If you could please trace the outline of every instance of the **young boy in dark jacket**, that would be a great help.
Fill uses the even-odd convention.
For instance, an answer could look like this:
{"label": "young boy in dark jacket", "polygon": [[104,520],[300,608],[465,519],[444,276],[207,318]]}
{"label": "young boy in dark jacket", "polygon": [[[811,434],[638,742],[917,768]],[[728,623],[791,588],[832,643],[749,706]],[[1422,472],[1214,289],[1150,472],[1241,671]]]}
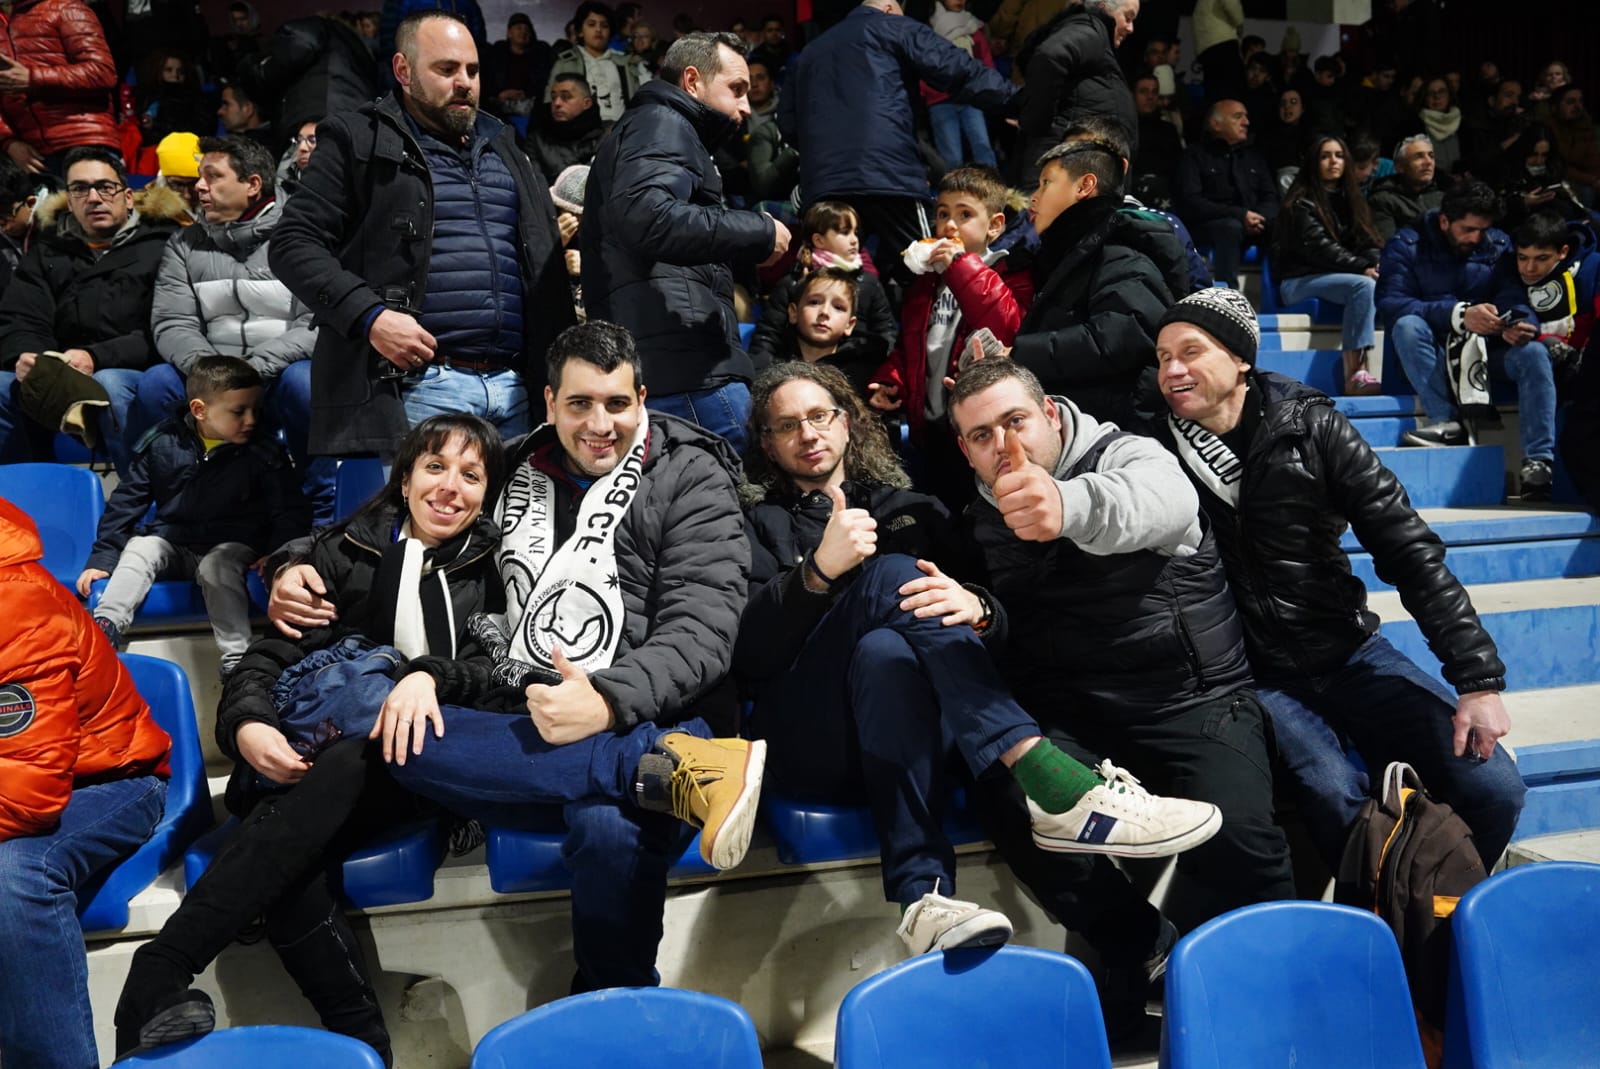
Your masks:
{"label": "young boy in dark jacket", "polygon": [[122,635],[155,581],[165,578],[194,578],[200,585],[226,677],[244,653],[251,640],[246,571],[258,563],[268,551],[309,530],[309,511],[284,448],[269,438],[253,440],[263,387],[258,371],[242,359],[208,355],[197,362],[187,377],[188,414],[159,423],[139,444],[128,476],[113,494],[99,525],[98,537],[76,587],[86,599],[94,581],[110,577],[93,617],[117,647],[124,647]]}

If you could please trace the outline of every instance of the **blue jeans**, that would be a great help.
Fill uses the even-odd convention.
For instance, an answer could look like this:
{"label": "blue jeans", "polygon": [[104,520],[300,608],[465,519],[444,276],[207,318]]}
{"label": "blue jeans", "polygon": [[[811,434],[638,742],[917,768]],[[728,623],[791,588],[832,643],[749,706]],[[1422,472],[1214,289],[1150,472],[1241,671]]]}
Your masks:
{"label": "blue jeans", "polygon": [[923,575],[909,556],[893,554],[869,562],[852,584],[838,595],[788,670],[760,686],[754,716],[755,735],[771,740],[770,788],[786,798],[827,803],[851,802],[864,797],[871,809],[880,844],[886,900],[910,905],[938,884],[941,894],[955,893],[955,855],[943,831],[942,810],[947,793],[946,760],[953,749],[961,754],[974,778],[990,770],[1009,748],[1042,732],[1001,681],[983,641],[968,626],[944,626],[938,618],[920,618],[899,608],[899,586]]}
{"label": "blue jeans", "polygon": [[649,409],[686,419],[725,439],[742,458],[747,445],[747,426],[751,411],[751,398],[748,384],[735,380],[713,389],[666,395],[648,395],[646,404]]}
{"label": "blue jeans", "polygon": [[[934,104],[927,110],[936,149],[948,168],[954,168],[964,163],[975,163],[992,167],[996,165],[996,158],[990,143],[983,112],[976,107],[946,103]],[[969,156],[964,156],[962,152],[963,138],[971,151]]]}
{"label": "blue jeans", "polygon": [[54,832],[0,841],[0,977],[0,1044],[6,1069],[90,1069],[99,1065],[87,981],[87,962],[77,912],[79,890],[132,853],[149,837],[163,813],[167,782],[157,776],[144,776],[81,787],[73,791]]}
{"label": "blue jeans", "polygon": [[[1538,341],[1507,348],[1495,339],[1489,339],[1489,369],[1496,378],[1513,381],[1518,388],[1519,428],[1523,457],[1550,460],[1554,457],[1555,388],[1548,351]],[[1455,405],[1449,382],[1445,347],[1437,341],[1430,325],[1420,316],[1401,316],[1390,329],[1397,355],[1431,423],[1455,419]]]}
{"label": "blue jeans", "polygon": [[[661,938],[667,874],[693,832],[672,815],[642,811],[628,801],[639,758],[653,749],[664,730],[646,722],[623,734],[607,732],[562,747],[545,743],[529,717],[444,706],[445,735],[425,741],[423,752],[389,768],[400,786],[491,825],[537,831],[555,830],[563,819],[567,830],[562,854],[572,875],[574,953],[579,967],[572,991],[659,984],[654,958]],[[695,718],[671,729],[709,738],[706,722]]]}
{"label": "blue jeans", "polygon": [[1308,298],[1317,298],[1342,306],[1342,349],[1346,351],[1365,349],[1375,345],[1375,280],[1364,274],[1331,273],[1282,279],[1278,286],[1283,304],[1293,304]]}
{"label": "blue jeans", "polygon": [[1373,635],[1339,668],[1320,675],[1259,685],[1257,692],[1270,715],[1280,759],[1290,776],[1297,803],[1313,840],[1331,866],[1336,870],[1350,826],[1370,794],[1370,778],[1346,758],[1340,736],[1347,738],[1373,773],[1380,775],[1391,761],[1404,761],[1415,768],[1429,792],[1451,805],[1472,830],[1486,870],[1490,870],[1512,837],[1526,790],[1514,763],[1500,746],[1486,763],[1476,764],[1453,755],[1455,695],[1380,635]]}
{"label": "blue jeans", "polygon": [[432,416],[464,412],[478,415],[495,425],[506,440],[527,433],[531,428],[530,405],[527,389],[520,375],[514,369],[491,373],[482,373],[431,364],[418,379],[402,379],[402,396],[408,421],[413,427]]}

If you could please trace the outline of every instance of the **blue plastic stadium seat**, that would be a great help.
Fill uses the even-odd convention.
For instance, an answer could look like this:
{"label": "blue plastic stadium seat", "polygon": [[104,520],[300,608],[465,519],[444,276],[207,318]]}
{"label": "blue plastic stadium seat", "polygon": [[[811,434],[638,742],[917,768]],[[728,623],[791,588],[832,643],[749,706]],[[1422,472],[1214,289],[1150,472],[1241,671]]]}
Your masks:
{"label": "blue plastic stadium seat", "polygon": [[[558,807],[551,806],[548,828],[537,830],[492,827],[487,830],[486,856],[491,888],[498,893],[510,894],[569,890],[571,885],[571,876],[563,861],[562,848],[567,832]],[[700,837],[697,832],[687,845],[679,861],[668,873],[671,878],[686,878],[711,874],[716,871],[700,857]]]}
{"label": "blue plastic stadium seat", "polygon": [[[154,583],[135,615],[133,626],[169,626],[204,623],[208,618],[202,592],[196,583],[186,580],[162,580]],[[88,603],[91,612],[98,608],[109,580],[103,579],[92,583]]]}
{"label": "blue plastic stadium seat", "polygon": [[1281,901],[1245,907],[1209,921],[1178,942],[1168,963],[1161,1069],[1237,1069],[1256,1066],[1294,1066],[1298,1069],[1423,1069],[1424,1061],[1405,972],[1393,932],[1373,913],[1319,902]]}
{"label": "blue plastic stadium seat", "polygon": [[1576,1069],[1595,1065],[1600,1051],[1600,987],[1594,983],[1594,962],[1600,946],[1600,865],[1556,862],[1519,865],[1491,877],[1463,896],[1452,918],[1454,944],[1444,1063],[1447,1069]]}
{"label": "blue plastic stadium seat", "polygon": [[[766,792],[762,799],[762,812],[767,827],[775,839],[779,860],[785,864],[798,865],[877,857],[880,850],[869,807],[862,805],[832,805],[796,802]],[[944,824],[947,837],[953,845],[981,842],[986,838],[964,790],[953,790],[947,802]]]}
{"label": "blue plastic stadium seat", "polygon": [[42,566],[66,586],[73,588],[87,560],[96,537],[97,526],[106,504],[103,487],[98,476],[86,469],[51,463],[0,464],[0,495],[16,505],[32,518],[38,529],[43,548]]}
{"label": "blue plastic stadium seat", "polygon": [[63,433],[57,433],[53,440],[53,450],[55,459],[58,463],[78,465],[86,465],[98,460],[109,463],[109,456],[102,447],[99,451],[91,451],[79,438]]}
{"label": "blue plastic stadium seat", "polygon": [[170,777],[164,815],[148,841],[95,885],[79,890],[79,919],[85,932],[111,931],[127,926],[130,901],[182,855],[184,849],[212,824],[212,813],[195,713],[188,681],[182,669],[171,662],[143,655],[123,654],[121,658],[157,724],[171,736]]}
{"label": "blue plastic stadium seat", "polygon": [[335,497],[335,519],[341,521],[348,518],[362,504],[384,487],[385,480],[381,461],[376,458],[348,458],[340,461],[337,471]]}
{"label": "blue plastic stadium seat", "polygon": [[[449,819],[438,817],[407,821],[384,832],[348,855],[342,864],[342,882],[345,898],[356,908],[369,908],[425,901],[433,896],[435,875],[448,847]],[[186,852],[184,860],[186,886],[193,886],[239,823],[233,818],[205,835]]]}
{"label": "blue plastic stadium seat", "polygon": [[1321,302],[1315,298],[1308,298],[1290,305],[1283,304],[1278,293],[1278,284],[1271,269],[1271,258],[1264,256],[1260,258],[1261,268],[1259,312],[1282,315],[1295,314],[1306,314],[1317,320],[1321,313]]}
{"label": "blue plastic stadium seat", "polygon": [[622,1065],[634,1069],[760,1069],[762,1061],[755,1025],[748,1012],[735,1003],[710,994],[667,988],[607,989],[562,999],[522,1014],[490,1031],[475,1047],[470,1069],[522,1069],[527,1066],[560,1064],[564,1069],[613,1069]]}
{"label": "blue plastic stadium seat", "polygon": [[753,336],[756,324],[753,322],[748,323],[742,323],[738,324],[739,339],[742,347],[748,350]]}
{"label": "blue plastic stadium seat", "polygon": [[349,1037],[316,1029],[276,1025],[229,1028],[217,1031],[198,1039],[163,1046],[152,1052],[128,1057],[117,1063],[126,1066],[158,1066],[162,1069],[320,1069],[383,1069],[383,1061],[371,1046]]}
{"label": "blue plastic stadium seat", "polygon": [[1110,1069],[1111,1063],[1099,1000],[1090,974],[1078,960],[1049,950],[1009,945],[995,950],[970,950],[923,954],[863,981],[850,991],[839,1009],[835,1046],[835,1066],[844,1069],[923,1069],[930,1066],[1070,1066],[1074,1069]]}
{"label": "blue plastic stadium seat", "polygon": [[529,116],[525,114],[518,114],[510,117],[511,122],[520,137],[527,138],[529,126]]}

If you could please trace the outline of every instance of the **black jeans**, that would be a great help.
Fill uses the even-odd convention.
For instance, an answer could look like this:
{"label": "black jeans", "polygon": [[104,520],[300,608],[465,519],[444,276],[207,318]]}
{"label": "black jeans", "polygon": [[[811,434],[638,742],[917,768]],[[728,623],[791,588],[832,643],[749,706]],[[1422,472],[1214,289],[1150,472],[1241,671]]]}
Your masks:
{"label": "black jeans", "polygon": [[954,894],[954,852],[943,831],[942,810],[950,782],[946,769],[950,755],[960,753],[973,776],[991,770],[1008,749],[1040,732],[1003,684],[981,639],[967,625],[944,626],[938,618],[919,618],[898,608],[900,585],[923,575],[909,556],[893,554],[870,561],[815,627],[790,670],[761,687],[753,719],[755,734],[770,741],[767,789],[786,798],[837,804],[864,800],[870,805],[881,848],[885,897],[908,905],[938,886],[941,893]]}
{"label": "black jeans", "polygon": [[1226,282],[1230,288],[1238,286],[1238,279],[1243,253],[1251,245],[1262,244],[1266,234],[1249,235],[1245,233],[1243,220],[1238,218],[1222,218],[1191,225],[1189,229],[1197,245],[1210,245],[1213,250],[1213,274],[1216,280]]}
{"label": "black jeans", "polygon": [[[1057,746],[1088,765],[1107,757],[1136,776],[1151,793],[1213,802],[1222,810],[1223,826],[1213,839],[1179,856],[1176,870],[1182,882],[1175,922],[1185,930],[1224,912],[1251,903],[1296,897],[1286,839],[1274,816],[1265,710],[1251,690],[1241,689],[1153,715],[1074,702],[1068,689],[1036,688],[1022,700]],[[1013,784],[991,777],[981,782],[980,808],[994,843],[1022,881],[1067,928],[1080,932],[1104,955],[1120,962],[1141,957],[1158,931],[1153,909],[1125,875],[1103,856],[1044,853],[1032,845],[1026,808]]]}

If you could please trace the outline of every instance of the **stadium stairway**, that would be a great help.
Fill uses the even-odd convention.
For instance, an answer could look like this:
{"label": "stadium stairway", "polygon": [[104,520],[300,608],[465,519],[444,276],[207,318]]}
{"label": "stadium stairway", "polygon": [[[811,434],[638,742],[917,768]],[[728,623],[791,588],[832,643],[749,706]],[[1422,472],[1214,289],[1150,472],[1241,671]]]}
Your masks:
{"label": "stadium stairway", "polygon": [[[1532,791],[1508,864],[1551,858],[1600,861],[1600,660],[1600,521],[1570,506],[1522,504],[1506,494],[1517,465],[1514,407],[1504,410],[1506,427],[1472,448],[1399,449],[1400,434],[1415,421],[1414,402],[1397,367],[1389,366],[1382,396],[1336,400],[1397,474],[1437,533],[1507,663],[1513,746]],[[738,871],[714,876],[685,871],[670,888],[659,964],[663,983],[720,994],[743,1005],[755,1019],[769,1065],[795,1069],[829,1064],[838,1003],[856,982],[903,958],[894,908],[884,904],[876,859],[793,862],[793,847],[759,827],[750,855]],[[425,901],[365,907],[355,922],[377,976],[376,986],[393,1032],[399,1067],[466,1067],[472,1046],[495,1024],[568,992],[572,967],[568,901],[563,891],[497,894],[489,850],[443,861]],[[264,942],[232,946],[197,982],[217,1000],[219,1024],[317,1023]],[[90,936],[90,984],[102,1054],[110,1060],[112,1011],[133,950],[162,924],[177,902],[185,878],[179,864],[134,899],[126,929]],[[1013,919],[1019,943],[1060,949],[1063,932],[1019,887],[982,841],[958,847],[958,894],[1002,909]],[[1303,313],[1266,316],[1259,363],[1337,394],[1338,330]],[[219,694],[209,633],[170,630],[136,632],[132,649],[182,663],[191,678],[217,796],[225,780],[226,765],[211,747],[211,720]],[[1376,577],[1370,557],[1346,534],[1352,567],[1369,585],[1387,636],[1427,667],[1436,664],[1397,595]],[[1155,1069],[1159,1028],[1154,1019],[1144,1035],[1119,1051],[1115,1065]],[[1138,862],[1129,869],[1158,902],[1168,893],[1167,864]]]}

